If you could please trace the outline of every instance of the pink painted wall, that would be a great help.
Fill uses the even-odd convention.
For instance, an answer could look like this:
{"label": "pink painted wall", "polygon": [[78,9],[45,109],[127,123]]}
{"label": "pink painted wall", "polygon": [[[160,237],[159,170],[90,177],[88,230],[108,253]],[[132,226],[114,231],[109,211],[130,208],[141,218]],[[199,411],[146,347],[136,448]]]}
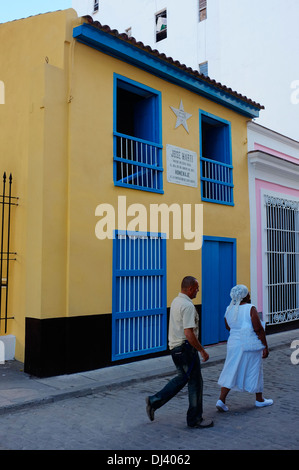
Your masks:
{"label": "pink painted wall", "polygon": [[257,234],[257,254],[256,252],[257,260],[257,290],[258,306],[257,304],[258,311],[263,311],[263,289],[262,266],[262,216],[261,212],[262,208],[261,201],[261,193],[262,189],[274,192],[288,196],[299,198],[299,191],[295,189],[290,188],[258,179],[256,179],[255,182],[256,202]]}

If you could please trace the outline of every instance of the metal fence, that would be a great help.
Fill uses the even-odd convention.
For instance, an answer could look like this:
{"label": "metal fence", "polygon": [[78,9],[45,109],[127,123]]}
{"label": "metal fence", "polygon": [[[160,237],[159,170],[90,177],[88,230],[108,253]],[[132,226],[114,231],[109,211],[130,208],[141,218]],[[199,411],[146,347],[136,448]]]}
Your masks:
{"label": "metal fence", "polygon": [[13,196],[12,195],[12,183],[13,179],[11,173],[8,179],[4,171],[3,178],[3,185],[2,194],[0,195],[1,215],[1,241],[0,264],[0,329],[4,323],[4,332],[7,333],[7,321],[14,318],[8,315],[8,304],[9,282],[9,274],[10,262],[16,259],[15,256],[17,253],[10,251],[11,231],[11,212],[12,206],[18,206],[18,198]]}

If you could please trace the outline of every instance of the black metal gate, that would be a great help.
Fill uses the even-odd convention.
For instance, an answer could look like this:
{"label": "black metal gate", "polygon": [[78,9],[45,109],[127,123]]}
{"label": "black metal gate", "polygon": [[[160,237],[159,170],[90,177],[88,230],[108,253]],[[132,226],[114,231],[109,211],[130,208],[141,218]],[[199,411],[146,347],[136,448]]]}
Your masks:
{"label": "black metal gate", "polygon": [[0,195],[1,219],[1,241],[0,250],[1,248],[0,257],[0,332],[4,320],[4,332],[7,333],[7,320],[15,318],[8,315],[8,302],[9,280],[9,271],[10,261],[16,260],[15,256],[17,253],[10,251],[11,225],[11,208],[18,205],[18,198],[12,196],[12,173],[7,180],[6,172],[3,173],[3,187],[2,194]]}

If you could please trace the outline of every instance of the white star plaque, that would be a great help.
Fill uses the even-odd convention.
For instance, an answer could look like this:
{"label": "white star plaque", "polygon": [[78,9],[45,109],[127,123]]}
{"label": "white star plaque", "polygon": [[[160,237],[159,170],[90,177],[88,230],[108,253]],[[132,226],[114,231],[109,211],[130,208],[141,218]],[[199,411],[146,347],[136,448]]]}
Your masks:
{"label": "white star plaque", "polygon": [[188,119],[193,115],[184,111],[182,100],[181,100],[179,109],[172,107],[171,108],[177,117],[176,125],[175,128],[177,128],[181,125],[183,125],[183,126],[188,133],[189,133],[187,122],[187,118]]}

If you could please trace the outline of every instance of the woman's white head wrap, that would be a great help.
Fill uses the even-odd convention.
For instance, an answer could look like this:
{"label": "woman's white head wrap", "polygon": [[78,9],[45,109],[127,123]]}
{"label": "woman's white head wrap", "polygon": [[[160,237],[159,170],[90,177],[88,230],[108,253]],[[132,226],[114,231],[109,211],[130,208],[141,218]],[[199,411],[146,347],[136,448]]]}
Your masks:
{"label": "woman's white head wrap", "polygon": [[234,314],[233,319],[236,320],[238,313],[238,308],[240,304],[241,301],[247,296],[248,292],[248,288],[244,285],[236,285],[231,289],[230,296],[232,300],[226,311],[225,317],[228,314],[231,309],[234,309]]}

